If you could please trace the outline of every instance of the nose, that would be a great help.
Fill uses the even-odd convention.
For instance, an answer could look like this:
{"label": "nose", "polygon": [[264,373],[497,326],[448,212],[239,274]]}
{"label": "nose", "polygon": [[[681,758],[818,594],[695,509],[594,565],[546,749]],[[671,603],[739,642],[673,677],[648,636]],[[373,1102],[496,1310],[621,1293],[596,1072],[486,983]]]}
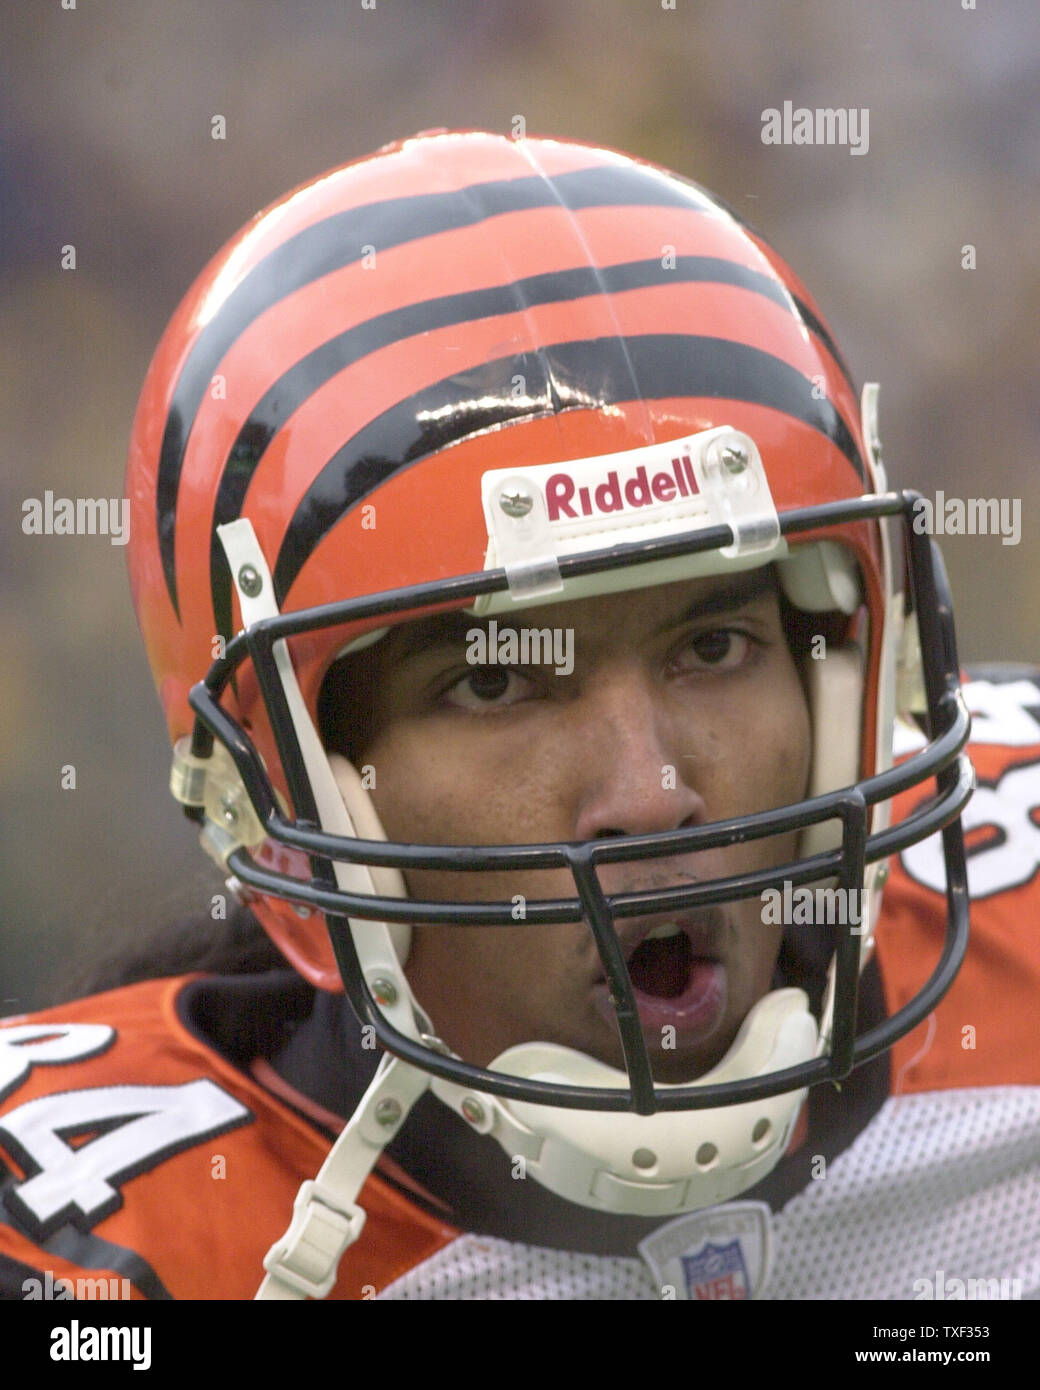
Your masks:
{"label": "nose", "polygon": [[696,765],[690,727],[680,726],[676,710],[644,669],[618,669],[589,687],[579,702],[585,709],[573,711],[582,731],[578,743],[582,756],[574,835],[580,839],[653,833],[694,826],[707,820],[704,799],[686,780],[690,769]]}

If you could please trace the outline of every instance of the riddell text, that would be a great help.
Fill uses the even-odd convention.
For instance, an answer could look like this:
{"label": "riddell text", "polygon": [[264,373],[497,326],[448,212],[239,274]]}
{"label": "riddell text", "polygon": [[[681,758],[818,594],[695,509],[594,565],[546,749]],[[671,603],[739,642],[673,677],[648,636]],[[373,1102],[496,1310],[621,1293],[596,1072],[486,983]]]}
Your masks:
{"label": "riddell text", "polygon": [[546,481],[545,492],[549,522],[563,517],[575,519],[580,515],[573,504],[576,496],[582,516],[621,511],[627,507],[638,508],[671,501],[677,496],[687,497],[698,493],[699,489],[689,456],[685,454],[671,461],[672,472],[658,472],[649,480],[645,466],[640,465],[622,486],[616,469],[608,472],[605,481],[593,489],[578,486],[568,473],[555,473]]}

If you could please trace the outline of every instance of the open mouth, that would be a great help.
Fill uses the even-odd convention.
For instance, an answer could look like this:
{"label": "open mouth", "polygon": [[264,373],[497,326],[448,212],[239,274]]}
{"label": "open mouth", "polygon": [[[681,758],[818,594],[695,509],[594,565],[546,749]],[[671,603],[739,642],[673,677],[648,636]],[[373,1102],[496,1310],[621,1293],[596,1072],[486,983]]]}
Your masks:
{"label": "open mouth", "polygon": [[[725,966],[715,957],[703,953],[710,948],[702,932],[676,921],[661,923],[645,935],[632,950],[627,960],[635,1001],[647,1041],[669,1047],[701,1041],[713,1033],[723,1018],[727,1000],[727,976]],[[599,1012],[617,1021],[605,982],[596,990]]]}
{"label": "open mouth", "polygon": [[672,999],[682,995],[688,983],[692,966],[695,959],[689,937],[677,924],[668,924],[663,928],[656,929],[637,946],[627,963],[633,988],[641,993],[663,999]]}

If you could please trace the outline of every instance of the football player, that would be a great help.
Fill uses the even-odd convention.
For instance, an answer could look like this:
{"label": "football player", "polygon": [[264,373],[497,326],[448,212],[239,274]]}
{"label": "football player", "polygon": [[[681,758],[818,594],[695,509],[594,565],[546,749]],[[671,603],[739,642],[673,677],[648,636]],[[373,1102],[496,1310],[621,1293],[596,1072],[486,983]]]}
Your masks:
{"label": "football player", "polygon": [[[209,265],[172,318],[144,384],[129,455],[132,590],[173,747],[171,786],[242,908],[279,947],[283,968],[150,979],[5,1024],[0,1034],[0,1278],[11,1297],[48,1278],[74,1293],[100,1271],[140,1298],[907,1298],[977,1280],[1024,1297],[1040,1293],[1040,1073],[1033,1020],[1040,970],[1035,921],[1039,691],[1022,672],[967,687],[982,732],[976,800],[947,581],[911,494],[889,490],[878,444],[875,387],[860,397],[807,288],[756,233],[695,183],[629,156],[571,141],[442,131],[424,133],[310,182],[256,217]],[[961,819],[978,832],[967,871]]]}

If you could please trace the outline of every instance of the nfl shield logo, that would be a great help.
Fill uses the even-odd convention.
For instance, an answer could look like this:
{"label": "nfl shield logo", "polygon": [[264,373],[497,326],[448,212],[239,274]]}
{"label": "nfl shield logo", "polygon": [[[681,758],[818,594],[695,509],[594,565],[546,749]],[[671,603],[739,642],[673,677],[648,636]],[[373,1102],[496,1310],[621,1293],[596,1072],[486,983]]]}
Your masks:
{"label": "nfl shield logo", "polygon": [[685,1214],[662,1226],[641,1241],[638,1247],[664,1298],[685,1300],[749,1301],[763,1297],[769,1278],[771,1239],[771,1214],[768,1205],[755,1201],[740,1201]]}
{"label": "nfl shield logo", "polygon": [[745,1300],[749,1298],[749,1281],[739,1239],[724,1245],[707,1244],[697,1254],[680,1256],[689,1298],[695,1300]]}

